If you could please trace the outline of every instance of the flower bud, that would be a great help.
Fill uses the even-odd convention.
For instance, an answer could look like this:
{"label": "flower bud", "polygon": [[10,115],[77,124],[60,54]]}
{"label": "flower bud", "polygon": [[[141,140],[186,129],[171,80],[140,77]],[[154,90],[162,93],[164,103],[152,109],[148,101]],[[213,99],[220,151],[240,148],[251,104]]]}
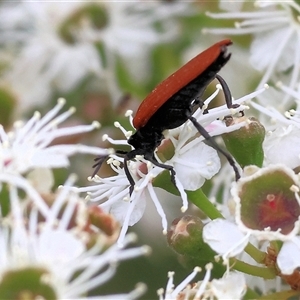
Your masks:
{"label": "flower bud", "polygon": [[215,260],[216,253],[203,240],[202,234],[203,230],[203,224],[200,218],[195,216],[187,215],[181,218],[175,219],[172,224],[171,228],[168,233],[167,237],[169,246],[176,252],[180,255],[180,259],[183,264],[188,267],[193,267],[198,266],[204,268],[207,263],[212,262],[213,266],[212,274],[217,278],[221,277],[225,270],[224,266],[219,263],[216,263]]}
{"label": "flower bud", "polygon": [[[167,236],[169,246],[177,253],[185,256],[194,257],[201,256],[204,260],[204,255],[208,260],[216,254],[207,246],[202,237],[203,228],[203,224],[200,218],[190,215],[186,215],[181,218],[178,218],[173,221],[170,229]],[[210,253],[211,255],[206,256]],[[208,250],[208,252],[205,251]]]}
{"label": "flower bud", "polygon": [[[233,156],[243,169],[246,165],[255,165],[261,167],[263,163],[264,155],[262,144],[264,140],[265,134],[265,129],[261,123],[257,120],[253,117],[246,119],[248,124],[242,127],[237,130],[231,132],[225,133],[222,136],[227,149]],[[235,120],[231,119],[226,120],[226,125],[228,126],[232,125],[237,122],[245,121],[245,118],[239,118]]]}
{"label": "flower bud", "polygon": [[50,278],[50,276],[47,271],[39,268],[24,268],[19,270],[10,271],[3,274],[0,283],[0,291],[1,299],[26,299],[30,300],[39,299],[58,299],[54,288],[49,285],[45,279]]}
{"label": "flower bud", "polygon": [[109,246],[116,242],[120,232],[120,225],[112,215],[103,211],[100,207],[96,206],[90,206],[87,210],[87,220],[85,228],[85,232],[87,233],[88,241],[87,246],[88,248],[92,247],[99,237],[100,234],[102,242],[106,247],[102,248],[104,249]]}
{"label": "flower bud", "polygon": [[120,225],[112,215],[105,212],[98,206],[90,206],[88,209],[88,218],[90,223],[94,226],[98,228],[104,233],[108,236],[118,236],[119,234],[120,229]]}
{"label": "flower bud", "polygon": [[180,254],[185,255],[190,255],[194,256],[199,254],[199,249],[205,244],[202,239],[203,224],[200,218],[191,215],[187,215],[180,218],[178,218],[173,221],[170,229],[167,236],[169,245],[173,250]]}

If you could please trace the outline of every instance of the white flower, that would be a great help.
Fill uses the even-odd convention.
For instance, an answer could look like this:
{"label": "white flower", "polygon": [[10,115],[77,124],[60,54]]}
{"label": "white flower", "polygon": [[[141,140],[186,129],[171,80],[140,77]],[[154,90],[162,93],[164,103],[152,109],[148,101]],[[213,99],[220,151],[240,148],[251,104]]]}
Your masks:
{"label": "white flower", "polygon": [[272,1],[255,1],[254,4],[260,10],[248,12],[239,12],[239,11],[220,13],[207,13],[210,17],[218,19],[231,19],[244,20],[240,22],[236,21],[235,28],[205,29],[205,32],[228,35],[229,34],[237,35],[248,34],[254,34],[254,39],[250,48],[251,55],[250,60],[254,68],[265,73],[261,80],[259,86],[271,79],[275,79],[277,82],[276,76],[281,76],[282,81],[284,77],[283,73],[292,67],[292,71],[288,77],[287,82],[291,88],[299,81],[300,59],[299,53],[300,41],[300,29],[299,20],[300,6],[294,1],[286,1],[282,2]]}
{"label": "white flower", "polygon": [[[233,182],[232,185],[231,194],[236,205],[235,217],[236,223],[241,231],[246,234],[250,234],[260,240],[279,240],[284,241],[293,239],[298,234],[300,227],[300,220],[297,214],[300,203],[298,194],[299,190],[299,180],[295,173],[289,168],[282,164],[277,164],[275,165],[270,165],[264,168],[259,168],[255,166],[249,166],[244,169],[244,176],[237,182]],[[256,222],[261,224],[255,224],[251,226],[247,226],[243,220],[246,214],[244,210],[244,217],[241,209],[243,204],[240,196],[242,193],[245,198],[245,202],[250,202],[251,197],[254,197],[255,194],[248,196],[251,191],[249,184],[254,184],[259,181],[264,180],[265,176],[271,177],[274,181],[278,178],[282,179],[284,175],[286,180],[281,187],[280,191],[276,190],[276,183],[272,185],[270,183],[266,188],[262,187],[257,184],[255,192],[260,192],[250,208],[250,203],[245,204],[243,205],[248,205],[248,210],[252,212],[252,214],[248,213],[248,218],[253,219],[253,211],[255,210],[257,214],[261,214]],[[272,228],[272,221],[268,216],[272,215],[272,201],[274,201],[274,211],[281,209],[281,211],[286,210],[286,215],[277,218],[278,224]],[[281,207],[282,202],[288,201],[289,205],[294,204],[293,209],[289,207]],[[265,201],[270,205],[270,210],[268,206],[265,211],[263,206]],[[287,194],[287,190],[283,190],[285,186],[288,186],[291,194]],[[284,226],[288,227],[285,232],[281,232]],[[280,224],[281,226],[276,231],[275,227]],[[262,222],[266,216],[266,223]],[[293,226],[286,226],[289,224],[293,224]]]}
{"label": "white flower", "polygon": [[[251,101],[251,106],[261,113],[261,117],[266,117],[269,121],[264,124],[267,131],[263,146],[265,158],[264,163],[266,164],[273,164],[282,163],[291,168],[297,168],[300,164],[300,138],[299,131],[300,127],[299,110],[299,102],[300,96],[299,92],[290,89],[278,82],[277,86],[286,94],[297,98],[293,100],[296,105],[296,109],[287,111],[283,114],[273,107],[264,106]],[[285,156],[281,154],[285,152]]]}
{"label": "white flower", "polygon": [[[291,274],[300,264],[297,254],[300,250],[299,232],[300,222],[298,216],[300,199],[298,194],[299,190],[297,185],[298,181],[297,177],[292,170],[282,165],[272,165],[262,169],[252,166],[245,168],[243,177],[236,183],[232,184],[231,194],[235,203],[235,222],[231,222],[223,219],[216,219],[206,224],[203,229],[203,240],[215,251],[220,255],[227,265],[230,257],[234,257],[242,253],[249,241],[251,237],[257,241],[282,241],[283,245],[279,252],[277,262],[279,268],[283,274]],[[285,178],[287,187],[293,193],[291,193],[282,186],[280,191],[276,191],[276,183],[272,186],[265,177],[268,173],[275,180],[282,180],[283,176],[289,177],[289,179]],[[272,215],[276,213],[278,224],[273,224]],[[272,199],[276,197],[272,192],[278,195],[278,200],[272,205]],[[259,180],[267,182],[265,188],[259,184]],[[256,194],[261,195],[261,199],[256,199]],[[275,227],[282,224],[277,231]],[[290,196],[294,193],[295,200]],[[282,215],[276,212],[282,210]],[[258,191],[254,191],[256,185]],[[255,219],[257,215],[260,215],[258,219]],[[264,193],[268,193],[265,197],[264,198]],[[285,207],[283,202],[287,202]]]}
{"label": "white flower", "polygon": [[15,123],[12,131],[6,133],[1,125],[0,127],[0,171],[3,175],[4,173],[15,174],[22,174],[35,168],[56,168],[67,167],[69,164],[69,159],[68,157],[76,153],[86,153],[96,155],[106,155],[108,151],[100,148],[87,146],[78,144],[64,144],[50,145],[57,138],[91,131],[100,125],[96,122],[90,125],[81,125],[70,127],[63,127],[59,128],[57,127],[73,114],[75,110],[72,108],[61,114],[57,115],[65,103],[65,99],[59,99],[57,105],[42,118],[40,112],[36,112],[30,120],[26,122],[19,121]]}
{"label": "white flower", "polygon": [[175,287],[173,282],[174,272],[169,272],[168,275],[169,279],[165,291],[162,289],[158,290],[159,300],[166,300],[189,299],[193,300],[204,299],[241,299],[245,293],[247,289],[246,282],[244,275],[240,273],[232,272],[226,272],[223,277],[218,280],[214,279],[210,281],[211,272],[212,268],[212,264],[207,264],[205,268],[206,268],[206,272],[203,280],[196,283],[192,285],[190,282],[196,275],[201,269],[197,267],[194,270],[189,276],[182,281],[179,285]]}
{"label": "white flower", "polygon": [[197,288],[190,286],[190,282],[202,269],[198,267],[194,268],[193,272],[189,275],[175,288],[173,281],[175,273],[173,272],[168,272],[168,280],[167,284],[166,289],[159,289],[157,292],[159,296],[159,300],[173,300],[180,299],[181,296],[186,296],[187,299],[200,299],[210,278],[212,266],[211,264],[208,264],[206,268],[207,270],[205,277],[201,283],[198,283]]}
{"label": "white flower", "polygon": [[[75,213],[80,216],[80,208],[83,204],[77,195],[67,187],[74,183],[74,178],[70,178],[66,183],[66,188],[61,188],[42,223],[38,215],[39,211],[33,206],[27,214],[28,220],[23,219],[25,212],[22,207],[15,187],[10,186],[10,196],[12,205],[11,216],[8,221],[1,224],[0,231],[0,246],[1,280],[11,280],[21,272],[31,272],[38,276],[36,286],[43,284],[43,288],[39,290],[41,296],[46,296],[41,293],[52,290],[51,299],[89,299],[84,297],[87,292],[109,280],[115,274],[117,262],[136,257],[149,252],[148,247],[143,247],[127,249],[121,249],[115,244],[108,248],[101,238],[101,232],[95,244],[90,249],[86,249],[86,238],[79,222],[70,229],[70,223],[74,224],[73,218]],[[140,287],[131,293],[124,295],[119,299],[133,299],[143,292],[144,288]],[[131,234],[124,238],[124,247],[135,240]],[[111,298],[120,297],[117,295],[110,295]],[[25,290],[31,290],[29,286]],[[19,293],[23,292],[21,287]],[[8,273],[11,277],[7,278]]]}
{"label": "white flower", "polygon": [[[97,175],[91,180],[96,184],[92,186],[79,188],[73,188],[79,192],[88,192],[88,197],[87,198],[90,202],[97,203],[105,211],[113,215],[122,225],[122,229],[118,241],[119,245],[123,245],[123,240],[128,229],[128,227],[133,225],[139,221],[145,212],[146,202],[152,200],[162,220],[162,227],[165,234],[167,233],[167,221],[166,216],[153,187],[152,180],[164,170],[158,167],[153,166],[151,163],[147,163],[143,158],[138,161],[129,161],[129,168],[136,182],[134,190],[131,196],[129,196],[129,187],[130,185],[123,169],[118,166],[118,161],[110,160],[110,165],[117,175],[106,178],[101,178]],[[187,199],[179,180],[176,179],[181,193],[182,193],[183,201],[182,211],[187,210]],[[142,170],[146,166],[147,173],[145,175]]]}
{"label": "white flower", "polygon": [[[264,151],[265,155],[265,164],[272,164],[281,163],[292,169],[300,166],[300,136],[299,132],[300,126],[289,125],[287,126],[277,127],[274,131],[270,131],[266,136],[263,146]],[[286,156],[281,154],[286,153]]]}

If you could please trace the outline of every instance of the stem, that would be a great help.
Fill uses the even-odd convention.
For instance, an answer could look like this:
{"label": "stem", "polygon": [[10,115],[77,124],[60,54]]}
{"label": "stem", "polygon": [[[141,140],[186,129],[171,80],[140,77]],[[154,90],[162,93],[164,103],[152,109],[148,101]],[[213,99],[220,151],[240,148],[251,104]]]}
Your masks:
{"label": "stem", "polygon": [[249,288],[248,287],[246,293],[243,298],[244,299],[250,299],[248,300],[252,299],[250,300],[256,299],[260,297],[258,293],[257,293],[253,290]]}
{"label": "stem", "polygon": [[246,274],[252,275],[257,277],[261,277],[265,279],[274,279],[276,276],[275,269],[271,268],[262,267],[254,266],[236,259],[232,258],[230,260],[231,265],[232,263],[232,268],[233,268]]}
{"label": "stem", "polygon": [[286,300],[292,297],[299,296],[300,294],[300,292],[299,291],[291,290],[286,290],[288,291],[279,292],[262,296],[262,297],[257,298],[255,299],[264,300],[273,300],[275,299]]}
{"label": "stem", "polygon": [[249,264],[234,258],[230,258],[230,263],[232,266],[232,268],[243,273],[258,277],[261,277],[265,279],[274,279],[276,276],[275,270],[271,268],[266,268],[255,266]]}
{"label": "stem", "polygon": [[199,189],[195,191],[186,191],[189,200],[201,210],[207,216],[211,219],[224,218],[222,214],[217,209],[215,206],[207,197],[203,192],[202,189]]}
{"label": "stem", "polygon": [[249,242],[245,248],[244,251],[249,255],[258,263],[264,263],[264,260],[266,256],[266,253],[262,251],[261,251],[254,246]]}

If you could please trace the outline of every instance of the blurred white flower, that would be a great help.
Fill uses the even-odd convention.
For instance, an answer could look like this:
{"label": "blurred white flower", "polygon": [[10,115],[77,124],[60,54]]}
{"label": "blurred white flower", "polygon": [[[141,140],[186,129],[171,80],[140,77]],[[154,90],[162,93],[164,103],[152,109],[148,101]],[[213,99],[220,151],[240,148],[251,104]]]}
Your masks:
{"label": "blurred white flower", "polygon": [[[147,63],[151,48],[158,43],[169,41],[175,38],[179,32],[175,17],[179,15],[191,14],[190,3],[145,3],[137,0],[132,2],[99,2],[95,3],[81,2],[33,2],[23,1],[11,3],[3,3],[0,7],[0,30],[2,34],[0,42],[5,47],[15,50],[17,58],[11,62],[11,67],[7,72],[2,80],[4,85],[9,87],[18,99],[18,108],[21,112],[43,103],[49,99],[55,91],[62,92],[67,92],[73,89],[88,75],[95,75],[98,81],[100,76],[104,80],[113,100],[119,99],[120,93],[115,76],[115,71],[117,56],[121,57],[137,81],[148,74],[149,67]],[[99,42],[103,47],[103,54],[99,49]],[[155,27],[159,22],[161,26],[160,31]]]}
{"label": "blurred white flower", "polygon": [[[290,87],[294,87],[299,80],[300,70],[300,58],[298,49],[300,48],[300,28],[299,21],[300,5],[295,1],[286,1],[282,2],[276,1],[262,1],[258,0],[253,2],[256,10],[244,12],[240,11],[234,11],[222,13],[207,13],[208,16],[217,19],[230,19],[237,20],[235,23],[235,28],[217,28],[219,29],[208,28],[204,29],[205,32],[228,35],[240,35],[253,34],[254,38],[250,50],[250,61],[254,68],[264,73],[259,85],[259,87],[270,80],[285,80]],[[284,72],[288,72],[288,77],[285,76]]]}
{"label": "blurred white flower", "polygon": [[245,1],[243,0],[238,1],[234,0],[219,0],[219,5],[220,9],[228,11],[240,11]]}
{"label": "blurred white flower", "polygon": [[0,173],[22,174],[34,168],[57,168],[66,167],[70,164],[68,157],[76,153],[87,153],[95,155],[104,155],[109,153],[104,149],[77,144],[61,144],[53,145],[51,144],[56,138],[79,134],[91,131],[100,126],[96,121],[90,125],[81,125],[70,127],[57,127],[75,112],[74,107],[59,115],[58,114],[65,103],[65,99],[59,99],[57,105],[42,118],[40,113],[36,112],[30,120],[25,123],[21,121],[15,122],[13,131],[6,133],[1,125],[0,128]]}
{"label": "blurred white flower", "polygon": [[[109,17],[109,21],[106,27],[102,31],[94,30],[94,39],[104,42],[105,52],[111,63],[114,59],[110,53],[116,53],[122,57],[124,62],[127,66],[132,76],[137,80],[141,80],[146,77],[150,68],[148,59],[151,51],[151,47],[162,42],[169,42],[177,37],[180,32],[180,29],[174,17],[193,13],[192,8],[192,4],[188,2],[175,2],[171,3],[155,2],[143,2],[139,0],[135,0],[130,2],[106,2],[105,4]],[[161,24],[160,30],[155,29],[155,24]]]}
{"label": "blurred white flower", "polygon": [[[43,117],[37,111],[29,121],[25,122],[19,121],[14,124],[14,129],[10,132],[5,132],[0,124],[0,183],[7,183],[23,190],[38,205],[39,209],[45,212],[47,211],[45,203],[37,191],[44,191],[50,188],[53,182],[52,176],[45,169],[69,167],[69,157],[77,153],[81,153],[97,155],[104,155],[108,153],[105,149],[78,144],[52,144],[56,138],[89,132],[100,126],[98,122],[90,125],[79,125],[71,127],[57,127],[74,113],[74,107],[61,114],[59,112],[65,104],[65,99],[59,99],[57,105]],[[26,173],[39,169],[40,178],[38,180],[36,175],[32,177],[31,181],[25,179]]]}
{"label": "blurred white flower", "polygon": [[99,75],[101,70],[99,55],[94,45],[85,39],[79,36],[78,32],[73,34],[76,41],[69,43],[64,41],[60,31],[64,22],[84,6],[84,2],[69,2],[65,3],[51,2],[35,2],[22,1],[11,3],[3,3],[0,9],[0,29],[2,33],[2,38],[0,41],[4,46],[14,48],[17,56],[15,60],[11,62],[11,67],[4,76],[2,80],[5,85],[9,87],[16,96],[18,101],[17,109],[21,112],[43,103],[51,97],[55,89],[61,92],[66,92],[73,88],[86,76],[91,73]]}
{"label": "blurred white flower", "polygon": [[[282,163],[291,169],[300,166],[300,134],[299,136],[300,120],[299,116],[300,114],[299,107],[300,95],[299,91],[293,90],[279,83],[277,85],[282,92],[292,97],[294,109],[282,113],[272,106],[262,105],[251,101],[251,106],[261,114],[261,119],[264,117],[269,121],[263,123],[267,131],[263,146],[265,156],[264,165],[271,164]],[[285,153],[285,155],[281,154]]]}
{"label": "blurred white flower", "polygon": [[[207,271],[205,277],[200,285],[200,288],[198,286],[198,292],[195,287],[191,287],[190,283],[201,270],[199,267],[195,267],[192,273],[185,278],[182,282],[175,287],[173,281],[175,273],[173,272],[168,272],[168,281],[165,290],[160,288],[157,292],[160,300],[173,300],[180,299],[184,296],[188,299],[200,299],[210,278],[211,270],[212,266],[208,264]],[[200,293],[199,292],[200,289]]]}
{"label": "blurred white flower", "polygon": [[[58,299],[88,299],[86,293],[106,282],[114,276],[118,262],[129,259],[148,253],[150,249],[146,246],[137,248],[122,249],[115,244],[108,248],[105,239],[101,238],[101,232],[90,248],[86,246],[88,232],[84,232],[83,227],[87,222],[79,221],[83,216],[80,208],[83,204],[79,196],[67,187],[74,183],[74,178],[70,178],[56,196],[42,222],[39,216],[39,212],[35,206],[28,206],[30,211],[26,211],[26,206],[22,206],[15,187],[11,186],[9,190],[12,205],[11,214],[6,222],[1,223],[0,232],[1,294],[5,298],[14,298],[25,293],[31,293],[45,298]],[[144,292],[144,287],[140,286],[131,293],[120,295],[110,295],[111,299],[134,299]],[[11,290],[12,282],[17,279],[23,274],[24,281],[29,280],[25,287],[17,285]],[[129,235],[124,238],[124,247],[126,247],[136,239],[133,235]],[[73,222],[74,215],[77,215],[78,222]],[[24,215],[28,215],[28,219],[24,220]]]}

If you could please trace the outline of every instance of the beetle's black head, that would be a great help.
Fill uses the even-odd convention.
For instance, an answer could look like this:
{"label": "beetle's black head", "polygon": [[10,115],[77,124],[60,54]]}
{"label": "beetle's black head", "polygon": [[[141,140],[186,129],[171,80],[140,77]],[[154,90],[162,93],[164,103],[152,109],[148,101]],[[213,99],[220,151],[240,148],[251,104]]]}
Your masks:
{"label": "beetle's black head", "polygon": [[154,130],[149,130],[146,126],[142,128],[141,128],[134,133],[128,140],[128,144],[132,145],[138,153],[138,154],[143,155],[147,153],[151,153],[155,151],[155,149],[159,146],[161,142],[164,137],[161,132],[158,132]]}

